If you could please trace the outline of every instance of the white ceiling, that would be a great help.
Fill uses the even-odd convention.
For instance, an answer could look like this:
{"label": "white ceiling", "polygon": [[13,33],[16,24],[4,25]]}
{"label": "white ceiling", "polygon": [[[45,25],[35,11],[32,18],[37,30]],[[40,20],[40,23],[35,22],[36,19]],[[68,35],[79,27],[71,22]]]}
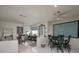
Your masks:
{"label": "white ceiling", "polygon": [[38,23],[44,21],[48,21],[55,20],[54,17],[53,13],[57,12],[58,10],[62,12],[70,11],[63,17],[67,18],[72,17],[77,17],[79,14],[79,6],[75,5],[77,6],[69,5],[64,6],[66,5],[62,6],[64,5],[55,7],[52,5],[0,5],[0,20],[3,21],[16,22],[23,23],[27,25],[30,25]]}

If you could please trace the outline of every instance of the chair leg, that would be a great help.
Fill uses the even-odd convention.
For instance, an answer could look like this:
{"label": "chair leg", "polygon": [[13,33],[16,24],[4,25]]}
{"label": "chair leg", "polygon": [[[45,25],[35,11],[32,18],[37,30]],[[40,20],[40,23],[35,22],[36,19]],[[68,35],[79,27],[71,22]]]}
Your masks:
{"label": "chair leg", "polygon": [[51,50],[52,52],[52,48],[51,46]]}
{"label": "chair leg", "polygon": [[52,46],[50,44],[50,48],[52,52]]}
{"label": "chair leg", "polygon": [[59,48],[57,46],[57,54],[59,52]]}
{"label": "chair leg", "polygon": [[68,49],[68,53],[72,52],[71,51],[71,46],[69,45],[67,49]]}
{"label": "chair leg", "polygon": [[64,53],[63,48],[61,48],[61,52]]}
{"label": "chair leg", "polygon": [[63,48],[59,47],[57,47],[57,54],[59,52],[59,48],[63,54],[64,53]]}

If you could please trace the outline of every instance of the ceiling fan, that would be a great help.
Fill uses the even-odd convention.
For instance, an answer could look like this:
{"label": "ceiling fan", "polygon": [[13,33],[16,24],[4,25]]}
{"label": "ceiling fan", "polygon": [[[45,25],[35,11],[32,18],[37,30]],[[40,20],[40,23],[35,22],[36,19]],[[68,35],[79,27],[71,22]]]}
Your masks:
{"label": "ceiling fan", "polygon": [[61,12],[63,11],[58,11],[54,13],[53,12],[54,19],[59,20],[63,19],[68,15],[66,14],[70,11]]}

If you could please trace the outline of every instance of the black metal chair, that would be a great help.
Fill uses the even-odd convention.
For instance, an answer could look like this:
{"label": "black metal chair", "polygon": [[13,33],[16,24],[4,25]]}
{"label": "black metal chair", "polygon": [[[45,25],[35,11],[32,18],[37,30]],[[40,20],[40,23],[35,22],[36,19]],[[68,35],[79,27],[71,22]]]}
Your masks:
{"label": "black metal chair", "polygon": [[52,41],[53,47],[52,45],[53,49],[58,43],[57,38],[59,37],[57,36],[52,36]]}
{"label": "black metal chair", "polygon": [[72,51],[71,50],[71,45],[69,44],[71,36],[70,34],[68,37],[69,38],[65,40],[64,44],[64,48],[68,49],[68,52]]}
{"label": "black metal chair", "polygon": [[52,36],[50,35],[48,35],[49,42],[48,45],[51,49],[51,51],[53,47]]}
{"label": "black metal chair", "polygon": [[57,51],[58,53],[60,49],[62,53],[64,52],[63,49],[63,45],[64,39],[64,35],[60,35],[59,34],[58,38],[57,42],[58,41],[57,47]]}

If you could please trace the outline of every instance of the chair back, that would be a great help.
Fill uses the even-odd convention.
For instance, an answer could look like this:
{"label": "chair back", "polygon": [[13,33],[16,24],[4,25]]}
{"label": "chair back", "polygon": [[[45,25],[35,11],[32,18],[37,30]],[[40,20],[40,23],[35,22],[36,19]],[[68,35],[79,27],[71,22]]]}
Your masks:
{"label": "chair back", "polygon": [[69,34],[68,39],[66,43],[67,45],[70,41],[71,35],[70,36]]}
{"label": "chair back", "polygon": [[58,42],[60,46],[63,46],[64,39],[64,35],[59,35],[58,38]]}

